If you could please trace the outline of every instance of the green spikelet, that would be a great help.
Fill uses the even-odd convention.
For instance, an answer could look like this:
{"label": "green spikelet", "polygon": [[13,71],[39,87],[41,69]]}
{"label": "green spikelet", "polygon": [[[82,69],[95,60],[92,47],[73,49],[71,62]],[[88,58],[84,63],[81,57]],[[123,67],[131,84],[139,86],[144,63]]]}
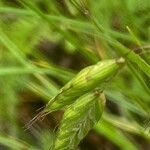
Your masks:
{"label": "green spikelet", "polygon": [[94,65],[87,67],[80,72],[69,82],[63,87],[60,91],[47,105],[45,111],[50,112],[64,108],[64,106],[69,105],[74,102],[77,98],[86,93],[97,87],[103,91],[107,82],[111,80],[118,71],[123,65],[121,64],[124,64],[124,60],[125,59],[121,58],[116,60],[114,59],[101,61]]}
{"label": "green spikelet", "polygon": [[36,116],[31,120],[27,126],[28,129],[35,121],[51,112],[61,109],[75,102],[77,98],[78,98],[84,94],[98,87],[102,92],[108,83],[120,69],[123,65],[125,62],[126,61],[122,58],[118,58],[120,59],[114,59],[101,61],[94,65],[87,67],[81,71],[70,81],[62,88],[56,96],[52,98],[43,110]]}
{"label": "green spikelet", "polygon": [[64,114],[58,133],[58,135],[56,138],[55,144],[53,148],[51,149],[56,150],[75,150],[77,147],[80,141],[86,136],[90,129],[92,129],[95,124],[100,120],[105,104],[105,98],[103,94],[102,95],[101,90],[96,90],[82,96],[75,101],[72,105],[68,107]]}

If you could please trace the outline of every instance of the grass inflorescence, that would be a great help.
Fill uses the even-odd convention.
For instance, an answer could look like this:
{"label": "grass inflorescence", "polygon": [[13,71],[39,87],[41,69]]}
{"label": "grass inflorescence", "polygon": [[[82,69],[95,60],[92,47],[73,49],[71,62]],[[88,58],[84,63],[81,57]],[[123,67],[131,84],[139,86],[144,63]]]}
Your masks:
{"label": "grass inflorescence", "polygon": [[[52,149],[82,149],[108,149],[113,150],[118,148],[122,150],[132,150],[149,149],[149,130],[150,124],[149,120],[150,100],[150,55],[149,51],[150,47],[149,20],[149,0],[128,0],[124,1],[110,0],[66,0],[62,1],[56,0],[35,1],[25,0],[8,1],[2,0],[0,3],[0,94],[0,149],[39,149],[46,150],[52,147]],[[36,109],[41,108],[41,106],[45,108],[32,119],[33,113],[36,114]],[[29,130],[25,131],[22,128],[25,124]],[[59,124],[57,132],[52,132],[58,124]],[[46,116],[46,120],[41,120]]]}

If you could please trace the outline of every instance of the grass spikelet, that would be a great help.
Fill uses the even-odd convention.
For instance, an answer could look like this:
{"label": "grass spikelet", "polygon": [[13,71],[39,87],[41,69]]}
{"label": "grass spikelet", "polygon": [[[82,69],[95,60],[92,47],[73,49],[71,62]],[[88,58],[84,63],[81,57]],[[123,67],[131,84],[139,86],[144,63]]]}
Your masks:
{"label": "grass spikelet", "polygon": [[48,111],[54,111],[62,108],[65,106],[72,104],[77,98],[86,93],[97,87],[103,91],[105,87],[105,84],[110,81],[122,66],[124,64],[124,60],[123,58],[115,60],[116,59],[101,61],[94,65],[87,67],[77,74],[71,81],[67,83],[53,99],[47,104],[46,109]]}
{"label": "grass spikelet", "polygon": [[86,67],[86,68],[82,70],[70,81],[61,89],[57,95],[53,97],[45,107],[42,112],[41,112],[31,120],[27,126],[28,127],[30,127],[34,122],[40,118],[42,118],[48,114],[54,111],[56,111],[65,107],[71,104],[78,98],[84,94],[88,92],[89,92],[97,87],[102,91],[106,88],[105,87],[108,83],[114,76],[118,72],[125,62],[126,61],[122,58],[118,58],[120,59],[113,59],[101,61],[94,65]]}
{"label": "grass spikelet", "polygon": [[105,98],[100,89],[98,89],[84,95],[77,99],[75,103],[74,103],[69,107],[67,109],[64,114],[58,133],[53,150],[72,150],[76,149],[79,143],[87,134],[100,119],[105,105]]}

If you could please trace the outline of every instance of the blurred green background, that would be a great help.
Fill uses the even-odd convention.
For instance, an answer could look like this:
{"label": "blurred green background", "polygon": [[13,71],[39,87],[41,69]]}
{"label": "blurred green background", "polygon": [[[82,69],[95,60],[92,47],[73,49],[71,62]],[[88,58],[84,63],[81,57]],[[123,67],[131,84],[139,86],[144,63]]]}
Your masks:
{"label": "blurred green background", "polygon": [[[0,150],[48,150],[52,144],[60,121],[64,112],[60,111],[48,115],[44,120],[36,122],[29,130],[25,130],[24,126],[38,113],[38,109],[45,105],[51,97],[55,95],[62,86],[75,76],[75,74],[85,67],[101,60],[115,58],[126,55],[123,51],[122,46],[126,46],[126,48],[140,57],[150,67],[150,0],[43,0],[24,0],[0,0]],[[105,93],[107,99],[107,103],[105,111],[101,120],[79,145],[79,150],[150,150],[150,137],[149,132],[150,120],[149,116],[150,108],[150,76],[148,70],[142,71],[137,63],[131,63],[129,59],[127,64],[114,79],[112,83],[107,86]]]}

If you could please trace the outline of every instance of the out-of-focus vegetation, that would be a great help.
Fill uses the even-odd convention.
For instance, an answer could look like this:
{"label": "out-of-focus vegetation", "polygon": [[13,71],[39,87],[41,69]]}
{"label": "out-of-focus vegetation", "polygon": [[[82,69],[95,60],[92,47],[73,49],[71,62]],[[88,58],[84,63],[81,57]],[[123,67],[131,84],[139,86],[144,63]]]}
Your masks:
{"label": "out-of-focus vegetation", "polygon": [[63,111],[58,111],[48,115],[45,119],[37,122],[27,130],[23,128],[38,112],[37,110],[46,104],[59,90],[64,85],[69,81],[82,69],[101,60],[123,57],[126,59],[126,65],[107,87],[104,92],[107,100],[106,107],[101,120],[79,145],[79,149],[84,150],[114,150],[118,149],[125,150],[150,150],[150,138],[149,129],[150,123],[149,119],[150,105],[150,9],[150,0],[52,0],[1,0],[0,3],[0,150],[10,149],[19,150],[23,149],[46,150],[52,145],[56,135],[57,128],[62,117]]}

